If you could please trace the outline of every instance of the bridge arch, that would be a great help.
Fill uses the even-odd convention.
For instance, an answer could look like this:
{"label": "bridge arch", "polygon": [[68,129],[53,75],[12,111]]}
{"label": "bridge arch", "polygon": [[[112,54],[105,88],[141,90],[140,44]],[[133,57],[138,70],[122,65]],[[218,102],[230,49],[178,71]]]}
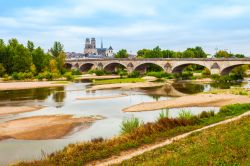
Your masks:
{"label": "bridge arch", "polygon": [[106,64],[103,68],[104,70],[108,72],[112,72],[112,73],[117,71],[119,69],[126,69],[127,70],[126,64],[125,66],[124,64],[117,62],[113,62]]}
{"label": "bridge arch", "polygon": [[155,71],[165,71],[164,67],[163,67],[160,65],[156,63],[152,62],[144,62],[146,63],[142,63],[138,65],[134,68],[134,71],[138,71],[142,74],[147,72],[148,70],[152,70],[153,67]]}
{"label": "bridge arch", "polygon": [[223,75],[228,75],[234,68],[245,65],[247,64],[236,64],[234,65],[233,65],[226,67],[222,69],[220,74]]}
{"label": "bridge arch", "polygon": [[206,68],[210,71],[210,68],[205,65],[198,63],[186,62],[188,63],[185,63],[179,64],[173,67],[172,72],[173,73],[182,73],[183,70],[187,67],[191,65],[196,65]]}
{"label": "bridge arch", "polygon": [[85,63],[80,66],[80,71],[83,72],[87,72],[92,69],[94,68],[94,64],[92,63]]}
{"label": "bridge arch", "polygon": [[67,70],[72,70],[70,69],[74,66],[70,63],[65,63],[64,66]]}

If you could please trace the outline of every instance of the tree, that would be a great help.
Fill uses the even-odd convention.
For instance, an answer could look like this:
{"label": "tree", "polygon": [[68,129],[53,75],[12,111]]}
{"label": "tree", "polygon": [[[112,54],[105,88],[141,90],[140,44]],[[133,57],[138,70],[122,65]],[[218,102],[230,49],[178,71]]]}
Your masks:
{"label": "tree", "polygon": [[245,55],[241,54],[235,54],[234,57],[239,58],[245,58]]}
{"label": "tree", "polygon": [[146,51],[147,52],[150,50],[146,49],[141,49],[143,50],[138,50],[137,53],[137,58],[145,58]]}
{"label": "tree", "polygon": [[2,77],[5,73],[6,70],[5,69],[2,63],[0,63],[0,76]]}
{"label": "tree", "polygon": [[49,67],[51,72],[54,73],[58,73],[57,65],[57,61],[55,59],[51,59],[49,62]]}
{"label": "tree", "polygon": [[27,42],[27,47],[31,54],[33,52],[34,48],[34,43],[30,41]]}
{"label": "tree", "polygon": [[57,67],[61,74],[62,72],[63,74],[63,70],[65,62],[65,58],[66,56],[64,52],[61,52],[56,59],[57,59]]}
{"label": "tree", "polygon": [[221,50],[219,51],[215,54],[216,59],[217,58],[228,58],[232,57],[232,54],[228,53],[227,51]]}
{"label": "tree", "polygon": [[32,64],[32,58],[30,53],[28,49],[23,46],[22,44],[18,44],[15,49],[14,52],[13,63],[13,67],[12,71],[15,72],[26,72],[30,71],[30,68]]}
{"label": "tree", "polygon": [[33,64],[34,64],[38,73],[39,73],[46,70],[46,69],[49,65],[49,61],[51,58],[51,56],[47,54],[46,55],[41,47],[39,47],[35,49],[32,53],[33,60]]}
{"label": "tree", "polygon": [[183,52],[182,57],[183,58],[195,58],[195,53],[193,49],[189,48]]}
{"label": "tree", "polygon": [[168,50],[163,50],[162,53],[163,58],[174,58],[174,51]]}
{"label": "tree", "polygon": [[54,44],[52,48],[50,50],[53,56],[56,58],[58,57],[60,53],[64,52],[64,47],[61,43],[56,41],[55,43],[54,41]]}
{"label": "tree", "polygon": [[120,50],[119,50],[115,56],[115,58],[128,58],[128,54],[126,49],[122,49]]}

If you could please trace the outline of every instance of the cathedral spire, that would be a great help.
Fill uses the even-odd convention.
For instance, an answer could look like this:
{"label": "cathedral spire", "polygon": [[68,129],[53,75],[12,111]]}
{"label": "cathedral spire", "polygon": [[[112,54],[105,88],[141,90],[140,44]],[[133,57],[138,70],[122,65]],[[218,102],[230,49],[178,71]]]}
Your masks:
{"label": "cathedral spire", "polygon": [[103,39],[101,37],[101,49],[103,49]]}

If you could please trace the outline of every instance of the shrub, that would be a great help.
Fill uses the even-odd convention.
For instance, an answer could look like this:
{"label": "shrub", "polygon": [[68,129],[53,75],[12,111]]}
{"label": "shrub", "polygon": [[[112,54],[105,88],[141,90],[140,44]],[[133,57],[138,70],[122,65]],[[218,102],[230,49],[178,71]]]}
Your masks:
{"label": "shrub", "polygon": [[2,63],[0,63],[0,77],[4,76],[5,71],[6,71]]}
{"label": "shrub", "polygon": [[183,72],[182,72],[181,76],[183,80],[187,80],[191,78],[193,75],[194,74],[190,71],[185,71]]}
{"label": "shrub", "polygon": [[17,80],[34,79],[33,78],[33,74],[30,72],[26,73],[20,72],[19,73],[15,72],[12,74],[12,79]]}
{"label": "shrub", "polygon": [[194,115],[190,112],[192,111],[186,110],[181,110],[178,115],[180,119],[191,119],[193,116]]}
{"label": "shrub", "polygon": [[74,79],[74,78],[71,72],[66,72],[63,77],[67,79],[67,81],[70,81]]}
{"label": "shrub", "polygon": [[149,76],[153,76],[157,78],[164,78],[162,77],[168,78],[172,78],[174,77],[170,74],[163,71],[158,71],[160,72],[151,71],[153,72],[149,72],[145,75]]}
{"label": "shrub", "polygon": [[207,118],[215,116],[215,115],[214,111],[208,111],[210,112],[204,111],[200,114],[199,115],[198,117],[201,118]]}
{"label": "shrub", "polygon": [[81,75],[82,74],[78,69],[74,69],[70,72],[72,72],[72,75]]}
{"label": "shrub", "polygon": [[122,76],[126,76],[128,74],[127,71],[123,70],[120,70],[118,73],[121,79],[122,78],[124,77]]}
{"label": "shrub", "polygon": [[133,131],[140,126],[140,123],[138,118],[132,117],[131,119],[127,119],[122,121],[121,130],[121,134],[131,133]]}
{"label": "shrub", "polygon": [[130,78],[136,78],[140,77],[140,72],[138,71],[134,71],[128,74],[129,79]]}
{"label": "shrub", "polygon": [[87,73],[92,74],[96,74],[97,76],[101,76],[106,74],[104,70],[101,70],[97,69],[95,70],[91,70]]}

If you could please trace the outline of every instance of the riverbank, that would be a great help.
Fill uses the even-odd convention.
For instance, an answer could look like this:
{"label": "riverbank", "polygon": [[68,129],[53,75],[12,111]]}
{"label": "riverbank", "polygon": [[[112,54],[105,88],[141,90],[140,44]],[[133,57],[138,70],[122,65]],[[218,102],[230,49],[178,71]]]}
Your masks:
{"label": "riverbank", "polygon": [[117,89],[115,88],[128,89],[141,88],[156,87],[163,86],[165,83],[148,82],[141,82],[139,83],[125,83],[109,84],[99,85],[95,85],[87,89],[89,91],[99,90],[110,89]]}
{"label": "riverbank", "polygon": [[118,75],[109,75],[99,76],[88,74],[84,75],[82,75],[75,78],[76,80],[83,79],[113,79],[120,78],[120,76]]}
{"label": "riverbank", "polygon": [[20,113],[24,113],[28,112],[37,111],[43,108],[42,106],[2,106],[4,107],[0,107],[0,116],[11,115],[19,114]]}
{"label": "riverbank", "polygon": [[[250,115],[242,117],[233,121],[226,121],[230,123],[228,123],[217,126],[216,127],[194,133],[183,139],[179,140],[168,140],[164,146],[153,150],[148,147],[143,151],[146,152],[148,148],[150,151],[146,153],[139,153],[143,150],[137,152],[137,156],[132,156],[131,153],[124,157],[124,159],[131,159],[121,163],[122,160],[113,163],[120,163],[119,165],[233,165],[249,165],[250,152],[250,141],[249,137],[250,129]],[[110,166],[112,163],[109,162]],[[132,159],[128,158],[131,157]]]}
{"label": "riverbank", "polygon": [[87,117],[75,118],[71,115],[53,115],[51,116],[37,116],[18,119],[13,120],[1,123],[0,126],[0,140],[12,138],[14,139],[35,140],[55,139],[60,138],[70,133],[74,128],[78,127],[81,129],[88,128],[91,124],[92,123],[97,120],[101,118],[97,117]]}
{"label": "riverbank", "polygon": [[248,96],[229,94],[198,94],[196,95],[190,95],[181,97],[174,99],[161,101],[153,102],[147,102],[128,107],[123,109],[124,112],[134,112],[149,111],[162,109],[167,108],[171,108],[192,107],[219,107],[230,104],[241,103],[250,103],[250,99]]}
{"label": "riverbank", "polygon": [[23,82],[19,81],[21,82],[1,82],[0,85],[0,90],[19,90],[26,89],[41,88],[52,87],[56,87],[65,86],[66,84],[65,80],[64,82],[58,81],[59,82],[55,81],[48,81],[32,82]]}

